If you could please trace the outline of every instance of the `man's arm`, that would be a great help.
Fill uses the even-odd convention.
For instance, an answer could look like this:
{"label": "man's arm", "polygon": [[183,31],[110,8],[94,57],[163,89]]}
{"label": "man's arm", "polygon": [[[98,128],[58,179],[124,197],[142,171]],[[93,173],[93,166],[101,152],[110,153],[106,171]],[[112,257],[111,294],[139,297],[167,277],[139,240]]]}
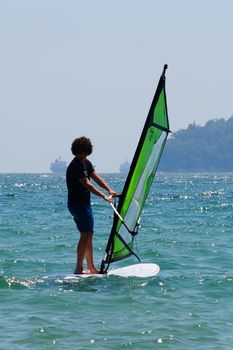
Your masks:
{"label": "man's arm", "polygon": [[80,179],[79,178],[80,183],[90,192],[100,197],[109,202],[113,201],[112,200],[111,197],[109,197],[104,194],[93,185],[92,184],[89,180],[89,179],[85,177]]}
{"label": "man's arm", "polygon": [[100,177],[95,171],[90,174],[90,175],[93,180],[101,187],[107,191],[108,191],[110,195],[115,196],[117,195],[117,193],[111,189],[108,185],[103,179],[104,178]]}

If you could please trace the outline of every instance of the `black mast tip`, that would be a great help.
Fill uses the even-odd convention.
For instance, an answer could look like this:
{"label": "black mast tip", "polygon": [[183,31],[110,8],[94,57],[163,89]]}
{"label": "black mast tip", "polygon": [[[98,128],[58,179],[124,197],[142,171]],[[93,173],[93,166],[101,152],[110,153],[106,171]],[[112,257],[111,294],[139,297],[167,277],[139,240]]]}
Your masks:
{"label": "black mast tip", "polygon": [[167,63],[166,65],[165,63],[163,70],[162,76],[165,76],[165,73],[168,67]]}

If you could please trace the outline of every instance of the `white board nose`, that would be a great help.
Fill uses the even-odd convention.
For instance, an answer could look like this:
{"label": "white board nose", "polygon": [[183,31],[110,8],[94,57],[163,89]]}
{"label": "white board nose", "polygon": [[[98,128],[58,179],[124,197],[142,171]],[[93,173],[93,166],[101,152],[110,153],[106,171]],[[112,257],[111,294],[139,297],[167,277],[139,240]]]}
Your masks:
{"label": "white board nose", "polygon": [[141,278],[152,277],[158,275],[160,269],[159,265],[152,263],[139,263],[133,265],[127,266],[120,268],[113,269],[108,271],[107,275],[113,275],[125,277],[143,277]]}

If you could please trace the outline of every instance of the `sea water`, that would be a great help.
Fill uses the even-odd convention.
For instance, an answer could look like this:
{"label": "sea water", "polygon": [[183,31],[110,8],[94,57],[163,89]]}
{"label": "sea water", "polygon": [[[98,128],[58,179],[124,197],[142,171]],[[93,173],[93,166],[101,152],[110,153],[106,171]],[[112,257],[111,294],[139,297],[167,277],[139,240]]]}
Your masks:
{"label": "sea water", "polygon": [[[135,249],[142,262],[152,262],[158,264],[161,269],[160,274],[153,278],[125,278],[114,276],[67,281],[57,276],[72,273],[75,265],[76,244],[79,236],[74,223],[66,207],[66,186],[64,177],[44,174],[1,174],[0,179],[0,310],[1,317],[0,328],[1,339],[0,350],[101,349],[196,349],[233,349],[233,231],[233,174],[157,174],[142,214],[140,231],[136,239]],[[95,219],[94,254],[96,265],[101,261],[111,227],[113,214],[110,204],[92,195],[92,202]],[[102,175],[115,191],[121,192],[125,179],[121,174]],[[135,257],[114,265],[114,267],[136,263]]]}

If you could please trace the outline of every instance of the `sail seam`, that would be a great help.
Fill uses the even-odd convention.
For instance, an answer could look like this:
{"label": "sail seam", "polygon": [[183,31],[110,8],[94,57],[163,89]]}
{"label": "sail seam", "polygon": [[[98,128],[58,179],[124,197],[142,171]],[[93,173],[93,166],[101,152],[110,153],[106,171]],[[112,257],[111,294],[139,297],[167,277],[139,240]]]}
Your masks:
{"label": "sail seam", "polygon": [[169,129],[158,124],[153,122],[152,125],[153,126],[159,129],[168,133],[171,132]]}

